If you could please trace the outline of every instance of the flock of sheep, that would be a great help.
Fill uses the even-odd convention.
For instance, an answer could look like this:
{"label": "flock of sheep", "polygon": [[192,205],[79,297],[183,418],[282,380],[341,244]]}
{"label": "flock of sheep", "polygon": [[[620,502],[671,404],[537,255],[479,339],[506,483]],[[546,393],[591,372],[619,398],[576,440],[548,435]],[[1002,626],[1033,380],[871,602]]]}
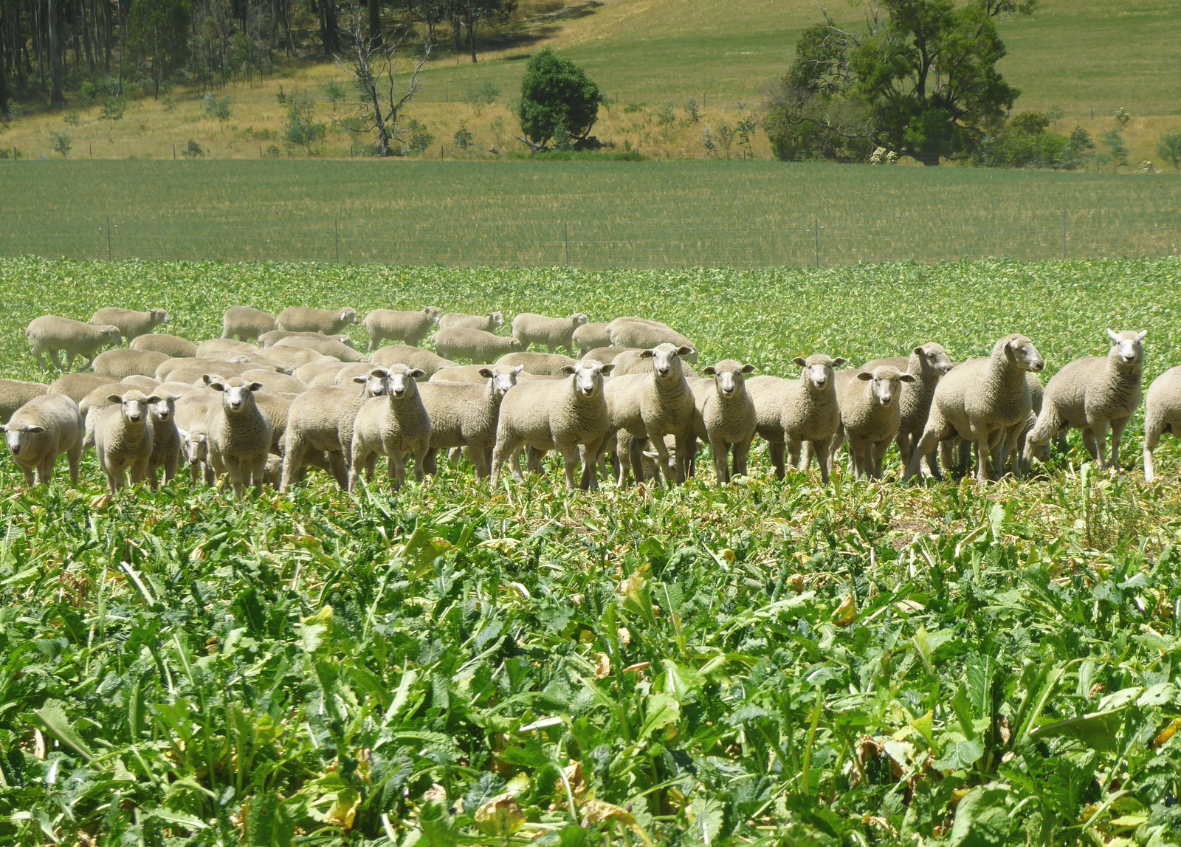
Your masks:
{"label": "flock of sheep", "polygon": [[[1065,365],[1044,388],[1036,376],[1045,365],[1030,339],[1017,333],[997,340],[990,355],[953,365],[939,343],[915,346],[910,354],[839,370],[846,360],[821,354],[795,359],[799,377],[751,376],[753,366],[728,359],[695,372],[696,345],[664,323],[631,316],[594,324],[582,313],[560,318],[521,313],[511,322],[511,336],[497,335],[504,315],[443,314],[434,306],[417,311],[374,310],[363,319],[371,344],[366,356],[341,331],[358,320],[354,309],[287,308],[276,316],[244,306],[225,311],[223,337],[198,343],[153,331],[168,320],[163,310],[102,309],[87,323],[56,316],[35,318],[25,332],[41,368],[85,358],[93,372],[66,373],[50,385],[0,379],[0,411],[10,451],[29,484],[48,482],[63,453],[76,484],[82,452],[94,446],[111,491],[145,480],[153,489],[187,461],[194,482],[228,480],[237,495],[270,482],[285,491],[313,467],[324,470],[349,491],[385,456],[391,484],[400,488],[411,453],[417,479],[436,471],[438,451],[466,451],[479,477],[497,481],[506,462],[520,480],[522,455],[534,473],[549,450],[563,455],[567,487],[597,488],[600,468],[623,486],[630,477],[680,483],[694,473],[699,441],[710,445],[718,485],[747,472],[747,455],[756,433],[767,441],[777,477],[816,460],[825,483],[839,448],[847,442],[854,476],[881,479],[887,447],[898,443],[906,479],[967,464],[974,445],[978,480],[1023,473],[1051,440],[1069,428],[1080,429],[1091,457],[1106,468],[1108,429],[1111,434],[1111,464],[1118,464],[1122,431],[1140,404],[1145,332],[1111,332],[1108,356],[1083,358]],[[1164,432],[1181,435],[1181,366],[1155,379],[1147,394],[1144,455],[1146,479],[1154,479],[1153,452]],[[417,346],[430,336],[437,354]],[[98,352],[127,338],[129,347]]]}

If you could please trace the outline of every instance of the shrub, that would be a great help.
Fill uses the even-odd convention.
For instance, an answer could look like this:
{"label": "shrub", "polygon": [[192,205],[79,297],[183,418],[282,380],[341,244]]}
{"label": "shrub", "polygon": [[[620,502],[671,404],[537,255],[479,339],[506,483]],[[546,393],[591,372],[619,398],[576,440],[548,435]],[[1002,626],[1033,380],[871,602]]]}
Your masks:
{"label": "shrub", "polygon": [[408,145],[410,153],[420,155],[426,152],[430,147],[435,137],[424,130],[420,130],[413,134]]}
{"label": "shrub", "polygon": [[1181,170],[1181,130],[1173,130],[1162,133],[1159,139],[1157,149],[1159,155],[1176,169]]}
{"label": "shrub", "polygon": [[278,158],[281,152],[279,147],[273,144],[266,148],[265,154],[267,158]]}
{"label": "shrub", "polygon": [[287,95],[288,115],[284,125],[284,140],[294,145],[305,147],[310,157],[313,142],[325,136],[326,132],[324,124],[314,120],[314,100],[308,92],[302,91]]}
{"label": "shrub", "polygon": [[98,119],[103,120],[117,121],[123,119],[126,103],[125,99],[120,97],[109,97],[104,100]]}
{"label": "shrub", "polygon": [[698,106],[695,97],[690,97],[686,104],[685,109],[687,115],[691,123],[696,123],[700,120],[700,116]]}
{"label": "shrub", "polygon": [[338,82],[333,80],[324,84],[322,87],[325,99],[332,103],[334,112],[340,103],[347,99],[347,90]]}
{"label": "shrub", "polygon": [[190,159],[203,158],[206,154],[204,150],[196,141],[189,139],[187,146],[180,154],[184,157]]}
{"label": "shrub", "polygon": [[1129,151],[1122,135],[1122,128],[1103,132],[1101,137],[1102,143],[1107,151],[1104,157],[1104,161],[1113,164],[1113,171],[1128,164]]}
{"label": "shrub", "polygon": [[1069,137],[1050,131],[1051,115],[1035,112],[1023,112],[1015,116],[997,132],[984,138],[977,153],[969,160],[974,164],[989,167],[1041,168],[1060,170],[1071,170],[1079,168],[1085,163],[1087,151],[1095,147],[1085,130],[1078,128]]}
{"label": "shrub", "polygon": [[716,131],[716,135],[718,148],[724,154],[726,158],[730,158],[730,153],[735,134],[735,128],[724,121],[718,124]]}
{"label": "shrub", "polygon": [[675,122],[676,118],[674,104],[670,102],[667,102],[657,107],[656,114],[657,123],[664,127],[672,126]]}
{"label": "shrub", "polygon": [[717,154],[718,149],[717,145],[712,138],[710,127],[706,126],[703,132],[703,144],[705,148],[707,158],[711,157]]}
{"label": "shrub", "polygon": [[232,101],[232,97],[228,96],[220,100],[208,93],[203,97],[203,106],[207,115],[214,117],[220,120],[228,120],[231,114],[230,108]]}
{"label": "shrub", "polygon": [[72,147],[72,139],[70,135],[64,132],[50,131],[51,149],[61,154],[63,158],[66,158]]}
{"label": "shrub", "polygon": [[477,87],[466,92],[463,98],[464,102],[472,106],[478,118],[481,113],[483,107],[492,105],[500,95],[501,91],[493,82],[489,81]]}
{"label": "shrub", "polygon": [[453,144],[458,149],[465,152],[470,148],[474,140],[474,135],[464,126],[462,126],[455,134],[453,138]]}
{"label": "shrub", "polygon": [[559,128],[563,128],[573,139],[584,140],[596,121],[598,108],[605,100],[599,88],[573,61],[559,57],[548,47],[537,53],[529,62],[522,83],[518,112],[521,129],[530,141],[543,146],[552,139]]}
{"label": "shrub", "polygon": [[63,117],[63,122],[72,126],[78,126],[80,122],[80,116],[79,112],[75,110],[72,110],[65,113]]}

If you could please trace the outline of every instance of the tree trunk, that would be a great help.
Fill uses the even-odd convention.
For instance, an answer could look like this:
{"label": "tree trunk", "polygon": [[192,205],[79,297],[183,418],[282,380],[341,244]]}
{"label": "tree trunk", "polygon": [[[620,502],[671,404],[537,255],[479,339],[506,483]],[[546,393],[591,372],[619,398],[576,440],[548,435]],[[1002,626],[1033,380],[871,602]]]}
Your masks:
{"label": "tree trunk", "polygon": [[82,0],[78,0],[78,15],[81,24],[85,51],[88,68],[92,73],[95,69],[94,52],[91,37],[91,32],[86,13],[86,3]]}
{"label": "tree trunk", "polygon": [[110,7],[110,0],[99,0],[103,10],[104,25],[105,35],[104,40],[105,62],[105,69],[108,74],[111,70],[112,48],[112,23]]}
{"label": "tree trunk", "polygon": [[467,23],[468,37],[472,63],[477,63],[477,58],[475,37],[476,25],[477,20],[471,5],[469,3],[467,15]]}
{"label": "tree trunk", "polygon": [[[7,33],[7,25],[0,29],[0,118],[7,117],[9,110],[9,98],[7,84],[7,54],[5,41],[5,37]],[[0,10],[0,24],[5,23],[2,16],[5,10]]]}
{"label": "tree trunk", "polygon": [[383,44],[381,25],[381,0],[368,0],[369,36],[372,46],[379,47]]}
{"label": "tree trunk", "polygon": [[291,32],[290,15],[290,0],[282,0],[284,19],[284,26],[286,42],[286,50],[288,56],[295,56],[295,49]]}
{"label": "tree trunk", "polygon": [[82,56],[81,41],[79,33],[79,14],[80,0],[74,0],[74,6],[73,10],[74,16],[73,24],[71,28],[72,32],[72,37],[75,55],[75,62],[76,70],[80,75],[82,67]]}
{"label": "tree trunk", "polygon": [[41,4],[38,0],[34,0],[34,13],[35,43],[40,87],[44,90],[45,84],[44,55],[43,37],[42,36],[45,29],[42,19],[43,17]]}
{"label": "tree trunk", "polygon": [[64,108],[65,104],[64,95],[62,89],[62,58],[59,43],[59,36],[57,18],[57,9],[55,0],[47,0],[47,4],[50,71],[52,84],[51,99],[51,107],[57,109]]}

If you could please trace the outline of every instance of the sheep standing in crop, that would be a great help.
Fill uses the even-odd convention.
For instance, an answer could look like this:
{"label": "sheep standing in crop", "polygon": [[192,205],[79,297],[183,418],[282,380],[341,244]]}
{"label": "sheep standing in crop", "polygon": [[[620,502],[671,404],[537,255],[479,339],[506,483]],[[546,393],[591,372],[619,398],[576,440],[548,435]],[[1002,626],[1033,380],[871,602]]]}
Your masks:
{"label": "sheep standing in crop", "polygon": [[750,379],[746,384],[755,404],[757,434],[767,440],[776,478],[785,478],[785,451],[794,469],[800,466],[801,444],[808,443],[817,458],[823,483],[827,484],[831,467],[830,444],[840,425],[840,415],[836,392],[834,369],[846,363],[844,358],[832,358],[823,354],[815,354],[805,358],[796,358],[792,361],[802,369],[799,379],[793,380],[767,376]]}
{"label": "sheep standing in crop", "polygon": [[871,370],[864,368],[837,374],[837,390],[841,424],[830,451],[834,456],[843,442],[847,438],[855,479],[881,479],[883,458],[891,442],[897,437],[901,420],[900,403],[903,386],[915,384],[918,378],[891,365],[879,365]]}
{"label": "sheep standing in crop", "polygon": [[414,347],[429,335],[434,327],[439,325],[441,312],[437,307],[429,306],[417,311],[400,311],[379,309],[368,312],[364,320],[364,326],[370,337],[369,350],[374,351],[380,347],[383,341],[398,341]]}
{"label": "sheep standing in crop", "polygon": [[1150,483],[1155,480],[1154,452],[1158,445],[1162,434],[1169,433],[1181,438],[1181,365],[1170,369],[1155,379],[1147,391],[1144,431],[1144,454],[1145,480]]}
{"label": "sheep standing in crop", "polygon": [[438,323],[439,328],[456,327],[481,330],[492,333],[498,328],[504,326],[505,322],[502,311],[495,311],[480,315],[475,315],[460,313],[446,313],[439,318]]}
{"label": "sheep standing in crop", "polygon": [[47,393],[67,396],[77,404],[81,403],[91,391],[99,387],[110,385],[116,381],[109,377],[101,376],[91,373],[71,373],[60,377],[48,386]]}
{"label": "sheep standing in crop", "polygon": [[320,339],[298,336],[292,336],[281,340],[267,350],[267,355],[273,355],[277,351],[287,348],[300,348],[314,351],[323,355],[332,357],[344,362],[369,362],[368,357],[351,347],[333,339],[326,338]]}
{"label": "sheep standing in crop", "polygon": [[357,323],[357,312],[351,307],[333,310],[325,310],[300,307],[288,307],[279,314],[277,320],[280,329],[298,332],[317,332],[326,335],[335,335],[341,333],[346,326]]}
{"label": "sheep standing in crop", "polygon": [[1107,334],[1113,343],[1106,357],[1084,357],[1068,363],[1051,378],[1044,392],[1042,409],[1035,426],[1026,438],[1023,463],[1030,463],[1034,449],[1049,442],[1059,432],[1068,428],[1081,429],[1085,447],[1100,469],[1108,467],[1106,452],[1107,432],[1110,425],[1112,439],[1110,464],[1118,469],[1120,446],[1124,429],[1140,404],[1144,353],[1143,342],[1147,332],[1123,331],[1118,334],[1109,329]]}
{"label": "sheep standing in crop", "polygon": [[514,479],[522,480],[519,455],[523,447],[531,448],[530,469],[537,472],[541,456],[549,450],[558,450],[563,456],[568,490],[575,489],[575,468],[579,461],[579,446],[586,448],[586,471],[583,475],[582,487],[598,488],[595,471],[608,428],[608,418],[603,379],[614,367],[596,362],[579,362],[567,368],[568,379],[539,381],[517,385],[505,395],[501,403],[492,463],[491,482],[495,488],[504,463],[510,460]]}
{"label": "sheep standing in crop", "polygon": [[[915,377],[915,382],[903,382],[899,402],[900,422],[896,442],[899,448],[901,461],[904,467],[909,463],[914,447],[921,435],[929,415],[930,406],[938,380],[952,370],[952,364],[942,345],[931,342],[913,348],[909,357],[895,357],[872,360],[862,365],[861,370],[870,371],[879,366],[892,366]],[[928,457],[928,468],[937,479],[940,475],[938,465],[933,454]]]}
{"label": "sheep standing in crop", "polygon": [[505,394],[515,385],[522,370],[520,366],[498,366],[478,366],[482,379],[480,383],[432,381],[418,386],[419,393],[431,421],[431,439],[424,465],[425,472],[433,475],[437,470],[437,451],[465,447],[475,467],[477,479],[483,479],[489,476],[496,438],[500,406]]}
{"label": "sheep standing in crop", "polygon": [[658,322],[635,318],[621,318],[608,323],[608,334],[611,345],[621,347],[650,349],[662,343],[667,343],[677,346],[687,346],[693,348],[695,352],[686,359],[694,364],[697,360],[696,346],[688,338],[665,325]]}
{"label": "sheep standing in crop", "polygon": [[450,359],[469,358],[473,363],[480,364],[491,363],[501,356],[513,352],[521,352],[524,348],[522,344],[516,337],[500,337],[484,331],[466,329],[459,327],[449,327],[438,331],[431,337],[440,356]]}
{"label": "sheep standing in crop", "polygon": [[415,477],[420,484],[424,479],[426,455],[431,445],[431,421],[420,395],[416,381],[426,375],[421,370],[393,364],[389,369],[386,379],[385,395],[367,399],[357,413],[352,440],[348,490],[353,491],[362,472],[370,478],[378,455],[387,456],[389,479],[395,491],[404,486],[406,460],[412,452],[415,457]]}
{"label": "sheep standing in crop", "polygon": [[1006,455],[1011,455],[1015,472],[1020,473],[1019,457],[1015,455],[1019,436],[1026,423],[1032,404],[1026,371],[1040,372],[1044,367],[1044,361],[1030,340],[1023,335],[1013,334],[997,340],[989,357],[968,360],[958,365],[939,381],[933,399],[929,418],[905,472],[904,480],[909,480],[919,473],[922,461],[946,438],[955,436],[974,442],[977,448],[977,480],[984,483],[990,479],[989,465],[990,445],[995,437],[1003,467]]}
{"label": "sheep standing in crop", "polygon": [[148,407],[153,446],[147,465],[147,480],[152,491],[157,491],[159,483],[158,474],[163,469],[165,485],[175,477],[183,446],[181,438],[175,422],[175,397],[168,393],[156,392],[156,402],[149,402]]}
{"label": "sheep standing in crop", "polygon": [[[73,357],[78,356],[85,358],[88,366],[92,363],[96,353],[104,347],[120,343],[122,339],[121,331],[114,325],[97,326],[63,317],[48,315],[36,318],[27,326],[26,335],[38,364],[44,370],[50,369],[42,355],[47,353],[54,366],[59,370],[68,370],[72,365]],[[66,353],[66,364],[64,369],[58,357],[58,351]]]}
{"label": "sheep standing in crop", "polygon": [[[753,372],[754,366],[727,359],[703,369],[702,375],[711,379],[695,380],[692,385],[695,401],[694,436],[710,445],[718,486],[728,484],[733,476],[741,476],[747,474],[747,455],[756,430],[757,418],[753,401],[745,387],[745,375]],[[733,450],[733,474],[730,467],[730,454]]]}
{"label": "sheep standing in crop", "polygon": [[544,347],[552,354],[560,347],[564,348],[572,355],[575,349],[572,337],[575,330],[589,322],[589,318],[585,314],[575,313],[565,318],[556,318],[530,313],[520,313],[512,320],[512,334],[520,342],[522,351],[528,350],[533,343]]}
{"label": "sheep standing in crop", "polygon": [[165,354],[154,351],[135,350],[119,348],[101,353],[95,357],[92,367],[95,374],[110,377],[117,381],[133,375],[154,376],[159,365],[171,358]]}
{"label": "sheep standing in crop", "polygon": [[162,353],[171,358],[186,357],[195,357],[198,345],[186,339],[174,335],[164,334],[145,334],[133,338],[129,344],[130,349],[135,350],[152,351]]}
{"label": "sheep standing in crop", "polygon": [[243,341],[250,341],[256,339],[261,335],[278,327],[278,320],[275,315],[249,307],[241,306],[235,306],[226,310],[223,315],[223,339],[237,338]]}
{"label": "sheep standing in crop", "polygon": [[221,393],[222,403],[211,410],[207,418],[208,458],[216,474],[224,473],[228,476],[236,497],[241,498],[245,486],[253,485],[259,494],[265,478],[266,459],[272,444],[273,434],[270,422],[255,402],[254,393],[263,387],[257,382],[248,382],[240,377],[224,378],[217,375],[206,374],[203,379],[210,389]]}
{"label": "sheep standing in crop", "polygon": [[611,346],[611,341],[608,332],[608,322],[588,322],[576,328],[572,336],[573,343],[578,348],[580,357],[585,358],[590,351]]}
{"label": "sheep standing in crop", "polygon": [[539,376],[558,376],[564,373],[564,368],[572,366],[576,363],[575,359],[559,354],[527,352],[505,354],[495,364],[507,366],[520,366],[527,373]]}
{"label": "sheep standing in crop", "polygon": [[123,337],[130,340],[142,335],[150,334],[156,327],[168,323],[168,318],[165,310],[156,308],[141,312],[119,308],[105,308],[97,311],[90,320],[90,324],[97,326],[107,326],[112,325],[118,327]]}
{"label": "sheep standing in crop", "polygon": [[[113,404],[109,397],[131,389],[134,386],[125,386],[115,380],[108,380],[108,382],[93,389],[77,404],[83,423],[82,449],[84,453],[94,446],[96,426],[103,410]],[[144,393],[151,394],[152,390]]]}
{"label": "sheep standing in crop", "polygon": [[7,424],[12,414],[34,397],[48,394],[48,386],[39,383],[8,379],[0,379],[0,424]]}
{"label": "sheep standing in crop", "polygon": [[125,476],[129,470],[132,485],[145,481],[153,449],[153,432],[149,422],[149,407],[161,399],[156,395],[145,395],[138,390],[132,389],[121,394],[113,393],[108,397],[109,405],[102,409],[95,427],[94,439],[100,465],[107,477],[110,493],[115,493],[126,484]]}
{"label": "sheep standing in crop", "polygon": [[[179,396],[175,402],[174,421],[181,439],[182,449],[189,464],[192,482],[195,484],[203,478],[206,484],[211,486],[216,483],[216,477],[208,458],[208,420],[210,412],[220,405],[221,399],[217,394],[207,391]],[[168,390],[162,386],[160,390]]]}
{"label": "sheep standing in crop", "polygon": [[406,345],[394,345],[381,348],[370,356],[371,364],[380,367],[388,367],[394,364],[404,364],[410,367],[423,370],[429,377],[444,368],[458,366],[458,362],[442,357],[431,351]]}
{"label": "sheep standing in crop", "polygon": [[72,483],[77,484],[81,455],[82,421],[75,402],[60,394],[42,394],[31,398],[13,413],[5,425],[6,441],[13,458],[22,471],[27,485],[41,484],[46,486],[51,481],[57,458],[64,453],[67,457]]}

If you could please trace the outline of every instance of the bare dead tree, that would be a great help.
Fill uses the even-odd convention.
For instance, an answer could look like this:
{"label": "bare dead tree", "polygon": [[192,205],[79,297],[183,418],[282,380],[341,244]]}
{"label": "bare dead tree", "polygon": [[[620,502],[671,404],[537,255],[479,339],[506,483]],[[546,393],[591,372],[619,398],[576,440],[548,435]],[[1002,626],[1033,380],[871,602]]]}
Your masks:
{"label": "bare dead tree", "polygon": [[360,16],[355,14],[351,23],[352,42],[346,53],[347,59],[337,57],[337,64],[353,77],[361,96],[361,103],[357,112],[352,115],[333,120],[343,130],[359,135],[377,132],[377,140],[374,147],[377,156],[392,156],[394,141],[405,133],[399,123],[402,109],[409,103],[420,88],[419,75],[429,58],[432,48],[428,39],[423,40],[423,55],[415,64],[405,91],[399,96],[395,91],[398,72],[394,58],[406,36],[392,43],[383,43],[380,35],[366,34]]}

